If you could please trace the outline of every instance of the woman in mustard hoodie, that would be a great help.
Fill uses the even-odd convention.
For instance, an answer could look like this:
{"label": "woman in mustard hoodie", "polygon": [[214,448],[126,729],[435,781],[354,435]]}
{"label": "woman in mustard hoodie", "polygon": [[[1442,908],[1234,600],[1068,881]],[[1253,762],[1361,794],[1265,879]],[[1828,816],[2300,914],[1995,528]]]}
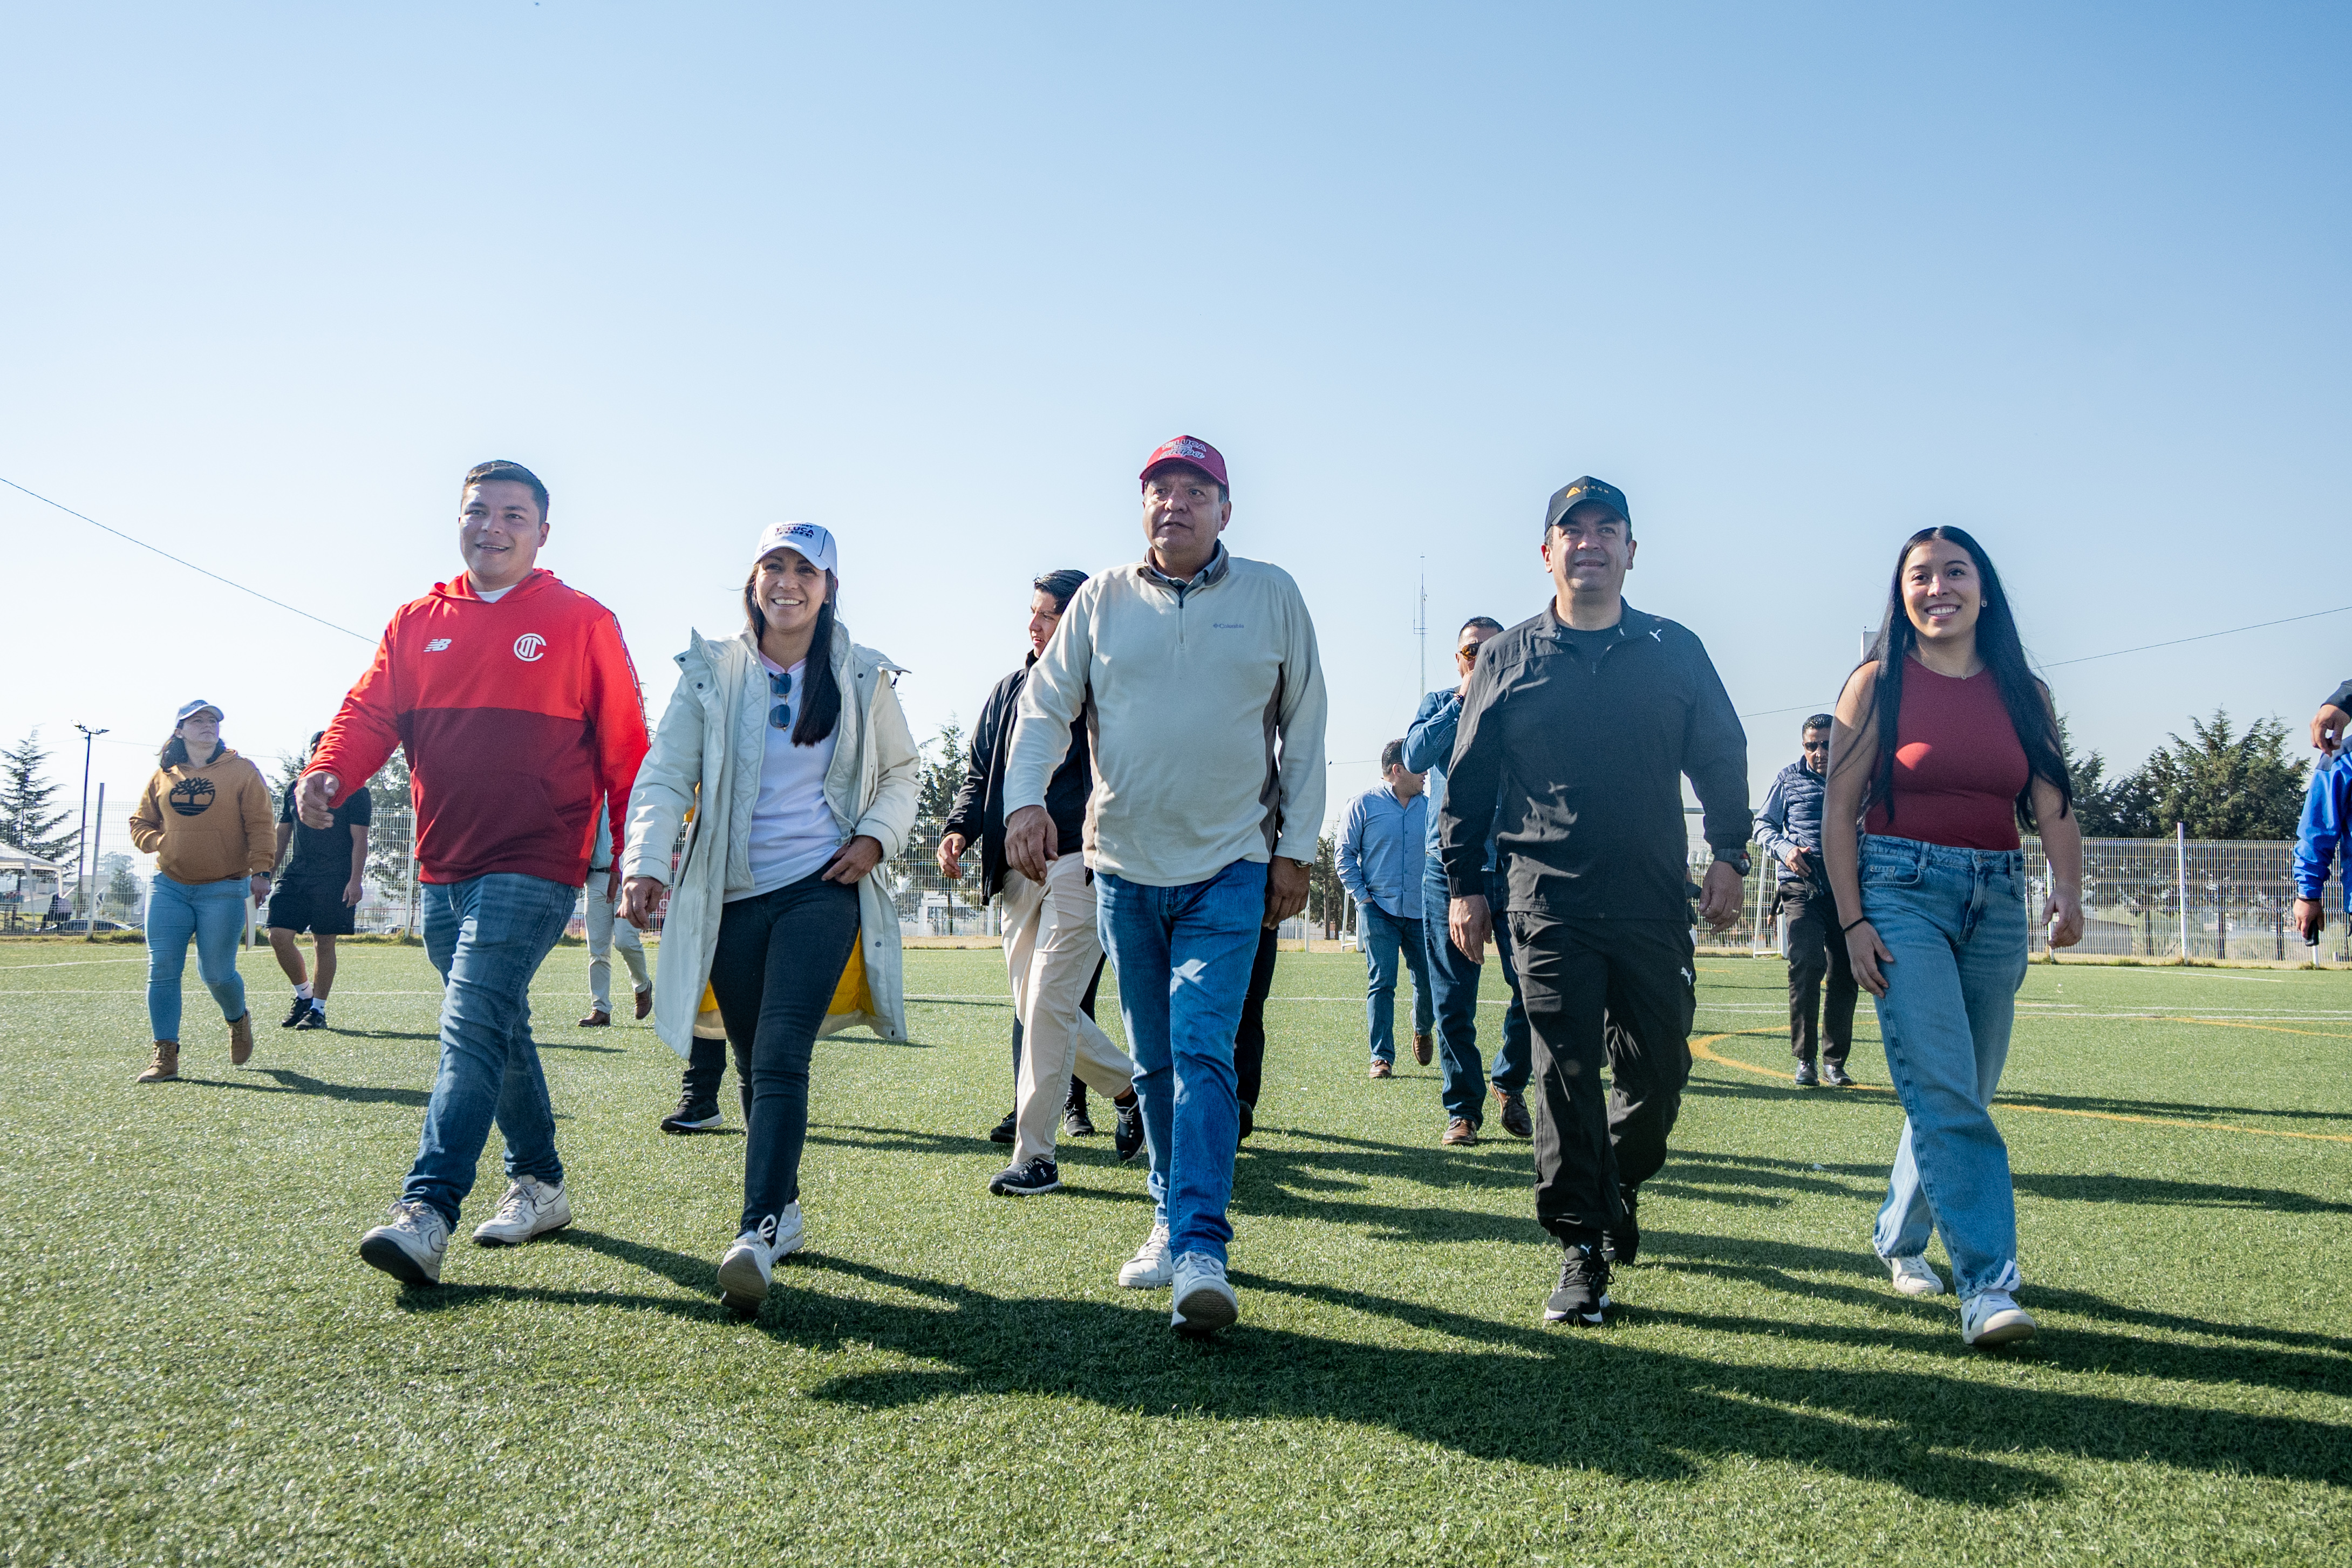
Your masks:
{"label": "woman in mustard hoodie", "polygon": [[173,733],[130,823],[134,847],[157,858],[146,926],[149,956],[148,1003],[154,1041],[153,1059],[138,1082],[159,1082],[177,1079],[183,974],[190,939],[196,944],[200,973],[229,1025],[232,1064],[242,1065],[252,1054],[252,1027],[235,954],[247,896],[266,899],[277,854],[271,794],[256,766],[219,742],[220,709],[199,700],[181,708]]}

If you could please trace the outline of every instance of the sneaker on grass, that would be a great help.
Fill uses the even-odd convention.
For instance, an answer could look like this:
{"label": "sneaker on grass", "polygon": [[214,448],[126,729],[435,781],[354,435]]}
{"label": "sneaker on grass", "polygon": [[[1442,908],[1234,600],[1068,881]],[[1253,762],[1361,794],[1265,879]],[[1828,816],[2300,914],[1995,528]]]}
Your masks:
{"label": "sneaker on grass", "polygon": [[1009,1144],[1015,1141],[1017,1127],[1017,1110],[1007,1112],[1003,1118],[987,1135],[992,1142]]}
{"label": "sneaker on grass", "polygon": [[1883,1259],[1889,1267],[1894,1286],[1899,1293],[1914,1297],[1930,1297],[1943,1294],[1945,1283],[1922,1255]]}
{"label": "sneaker on grass", "polygon": [[793,1202],[779,1215],[767,1216],[757,1228],[740,1234],[723,1256],[717,1274],[725,1307],[746,1317],[757,1314],[769,1292],[774,1268],[803,1245],[804,1231],[798,1202]]}
{"label": "sneaker on grass", "polygon": [[517,1246],[568,1225],[573,1216],[562,1183],[547,1184],[531,1175],[515,1177],[491,1216],[473,1231],[473,1240],[480,1246]]}
{"label": "sneaker on grass", "polygon": [[313,999],[310,1004],[308,1013],[293,1026],[298,1031],[323,1029],[327,1027],[327,1016],[323,1004]]}
{"label": "sneaker on grass", "polygon": [[[1114,1138],[1114,1150],[1120,1163],[1131,1163],[1143,1150],[1145,1143],[1144,1125],[1141,1119],[1139,1099],[1131,1090],[1125,1103],[1113,1102],[1117,1117]],[[1247,1123],[1247,1111],[1244,1110],[1244,1127]]]}
{"label": "sneaker on grass", "polygon": [[1173,1306],[1171,1326],[1180,1334],[1205,1335],[1232,1325],[1238,1317],[1238,1300],[1227,1278],[1225,1263],[1207,1253],[1192,1250],[1176,1260],[1173,1271]]}
{"label": "sneaker on grass", "polygon": [[1547,1323],[1565,1323],[1574,1326],[1600,1326],[1605,1321],[1606,1311],[1612,1304],[1607,1291],[1611,1281],[1610,1264],[1591,1247],[1580,1244],[1564,1244],[1562,1267],[1559,1285],[1548,1300],[1544,1317]]}
{"label": "sneaker on grass", "polygon": [[293,998],[289,1012],[280,1024],[279,1027],[294,1027],[302,1024],[311,1006],[311,999],[297,994]]}
{"label": "sneaker on grass", "polygon": [[723,1117],[714,1102],[699,1102],[689,1093],[682,1095],[677,1109],[659,1122],[660,1131],[668,1134],[686,1135],[714,1131],[724,1125]]}
{"label": "sneaker on grass", "polygon": [[1089,1137],[1097,1135],[1097,1131],[1091,1120],[1087,1096],[1083,1085],[1075,1081],[1063,1111],[1062,1129],[1066,1135],[1076,1137]]}
{"label": "sneaker on grass", "polygon": [[437,1285],[449,1236],[449,1226],[439,1212],[422,1201],[402,1199],[391,1204],[386,1221],[364,1234],[359,1250],[362,1260],[408,1285]]}
{"label": "sneaker on grass", "polygon": [[1058,1168],[1055,1162],[1040,1157],[1011,1166],[998,1173],[988,1182],[988,1192],[1000,1195],[1028,1195],[1059,1191]]}
{"label": "sneaker on grass", "polygon": [[1169,1253],[1170,1229],[1163,1224],[1155,1226],[1135,1255],[1118,1270],[1118,1282],[1121,1287],[1150,1289],[1166,1287],[1172,1282],[1174,1276],[1173,1261]]}
{"label": "sneaker on grass", "polygon": [[2012,1343],[2033,1336],[2039,1325],[2005,1290],[1984,1290],[1962,1301],[1961,1330],[1964,1343],[1973,1347],[1990,1347]]}

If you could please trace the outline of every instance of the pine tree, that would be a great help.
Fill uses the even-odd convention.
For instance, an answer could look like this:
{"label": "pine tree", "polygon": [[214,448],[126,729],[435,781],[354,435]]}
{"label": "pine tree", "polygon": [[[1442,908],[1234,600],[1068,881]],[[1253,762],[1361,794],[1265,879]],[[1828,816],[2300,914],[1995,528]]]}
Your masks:
{"label": "pine tree", "polygon": [[70,811],[50,811],[53,798],[62,787],[41,777],[49,754],[39,747],[37,727],[20,744],[0,754],[0,841],[43,858],[61,862],[73,855],[79,845],[79,829],[59,834],[56,831],[73,816]]}
{"label": "pine tree", "polygon": [[2286,725],[2276,717],[2258,720],[2233,736],[2225,709],[2217,709],[2210,720],[2191,720],[2193,739],[2185,741],[2176,733],[2152,753],[2137,775],[2150,805],[2152,836],[2159,836],[2175,822],[2185,824],[2188,837],[2210,840],[2287,840],[2296,837],[2308,764],[2288,757]]}

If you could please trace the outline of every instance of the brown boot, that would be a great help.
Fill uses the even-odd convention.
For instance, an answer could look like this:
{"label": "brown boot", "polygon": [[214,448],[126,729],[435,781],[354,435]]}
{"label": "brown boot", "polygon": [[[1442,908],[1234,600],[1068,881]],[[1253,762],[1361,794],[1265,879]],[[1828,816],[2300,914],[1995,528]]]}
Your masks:
{"label": "brown boot", "polygon": [[1431,1033],[1422,1032],[1413,1036],[1415,1058],[1418,1064],[1424,1066],[1430,1065],[1433,1059],[1433,1043]]}
{"label": "brown boot", "polygon": [[136,1081],[144,1083],[177,1080],[179,1047],[177,1040],[156,1040],[154,1044],[152,1059],[147,1069],[139,1076]]}
{"label": "brown boot", "polygon": [[250,1058],[254,1046],[251,1015],[249,1009],[245,1014],[229,1023],[230,1036],[230,1058],[233,1066],[242,1066]]}

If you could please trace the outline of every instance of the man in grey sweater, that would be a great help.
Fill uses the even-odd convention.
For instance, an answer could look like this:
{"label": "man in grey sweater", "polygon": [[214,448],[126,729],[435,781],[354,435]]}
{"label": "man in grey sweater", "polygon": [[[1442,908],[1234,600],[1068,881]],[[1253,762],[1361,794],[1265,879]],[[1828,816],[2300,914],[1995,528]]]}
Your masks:
{"label": "man in grey sweater", "polygon": [[1232,514],[1225,460],[1208,444],[1182,436],[1157,448],[1141,470],[1145,559],[1094,576],[1076,591],[1024,689],[1006,769],[1006,859],[1024,875],[1042,883],[1063,845],[1046,808],[1046,787],[1082,719],[1097,768],[1085,823],[1085,858],[1095,877],[1101,927],[1119,979],[1120,1006],[1143,1111],[1155,1214],[1153,1231],[1118,1278],[1131,1289],[1174,1285],[1173,1328],[1208,1333],[1235,1321],[1239,1306],[1225,1274],[1229,1202],[1239,1126],[1233,1046],[1260,931],[1303,910],[1324,803],[1325,693],[1312,623],[1296,583],[1277,567],[1230,555],[1219,539]]}

